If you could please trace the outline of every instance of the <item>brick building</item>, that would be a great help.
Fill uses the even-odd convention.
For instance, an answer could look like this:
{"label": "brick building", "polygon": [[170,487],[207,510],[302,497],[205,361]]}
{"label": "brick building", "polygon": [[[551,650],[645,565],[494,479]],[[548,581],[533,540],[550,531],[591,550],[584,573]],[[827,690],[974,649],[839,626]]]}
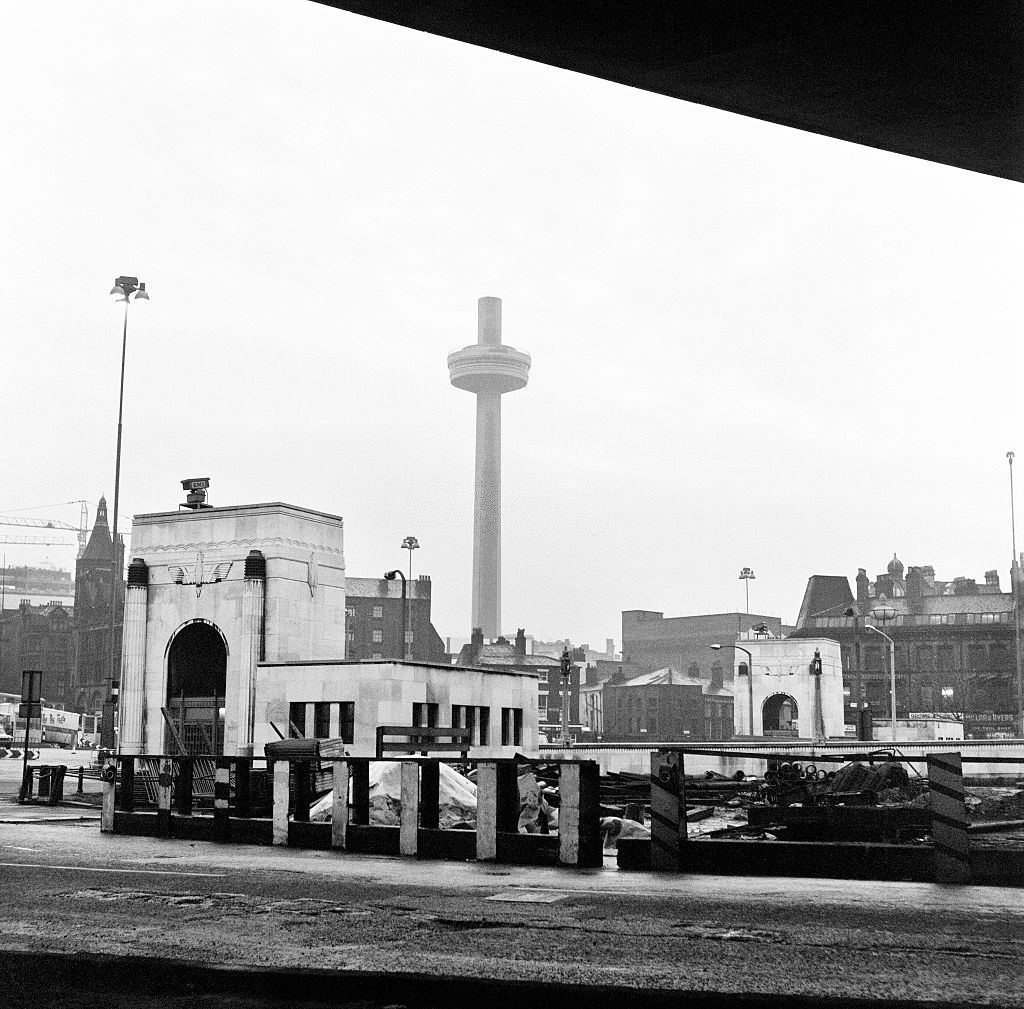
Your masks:
{"label": "brick building", "polygon": [[930,565],[905,567],[894,554],[885,572],[870,580],[864,568],[858,570],[855,595],[846,576],[810,576],[793,637],[828,637],[841,643],[847,723],[855,721],[856,711],[866,702],[875,719],[890,717],[889,647],[883,638],[864,627],[873,622],[895,641],[896,717],[907,718],[912,714],[949,713],[963,716],[966,738],[995,738],[1015,732],[1013,595],[1001,590],[998,571],[988,571],[982,584],[964,576],[941,582]]}
{"label": "brick building", "polygon": [[[502,636],[492,642],[485,642],[481,631],[475,630],[471,642],[461,648],[456,665],[483,668],[505,668],[537,674],[538,678],[538,726],[541,736],[550,739],[560,734],[563,679],[561,672],[561,656],[528,654],[525,631],[520,628],[513,643]],[[577,734],[580,728],[580,694],[581,666],[585,666],[585,655],[582,649],[570,649],[570,657],[573,663],[569,678],[569,699],[568,724]]]}
{"label": "brick building", "polygon": [[0,622],[0,691],[21,695],[23,670],[39,670],[43,671],[42,694],[50,704],[73,706],[71,683],[74,667],[74,634],[72,609],[55,600],[41,605],[33,605],[28,599],[22,599],[17,609],[4,610]]}
{"label": "brick building", "polygon": [[603,685],[603,742],[687,742],[729,739],[733,734],[734,713],[732,692],[724,688],[721,675],[722,666],[718,665],[710,683],[670,667],[619,681],[617,677]]}
{"label": "brick building", "polygon": [[[741,613],[706,614],[665,618],[663,612],[640,610],[622,611],[622,674],[627,679],[669,667],[685,671],[686,675],[710,682],[715,675],[721,680],[722,658],[710,650],[713,644],[725,646],[735,642],[739,634],[749,632],[755,625],[764,624],[771,636],[780,637],[790,629],[781,624],[780,618],[764,615]],[[731,678],[732,657],[725,656],[726,686]]]}
{"label": "brick building", "polygon": [[[356,661],[378,660],[404,657],[403,641],[402,584],[399,578],[394,580],[346,577],[346,659]],[[406,606],[410,609],[411,635],[409,642],[409,657],[417,661],[440,663],[445,662],[445,645],[431,622],[431,578],[427,575],[422,575],[408,584]]]}

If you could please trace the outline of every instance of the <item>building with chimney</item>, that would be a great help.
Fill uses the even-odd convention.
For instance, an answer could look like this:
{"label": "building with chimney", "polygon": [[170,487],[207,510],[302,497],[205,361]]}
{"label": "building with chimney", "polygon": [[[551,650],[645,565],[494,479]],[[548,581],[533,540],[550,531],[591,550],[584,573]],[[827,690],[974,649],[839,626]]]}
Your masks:
{"label": "building with chimney", "polygon": [[[423,662],[444,663],[446,654],[445,644],[431,622],[431,578],[425,573],[407,584],[405,606],[408,612],[403,612],[402,584],[399,579],[346,578],[346,635],[345,658],[351,660],[375,660],[406,657]],[[403,649],[403,636],[407,644]]]}
{"label": "building with chimney", "polygon": [[963,576],[940,581],[931,565],[905,567],[894,553],[885,570],[871,579],[862,567],[855,578],[855,593],[846,576],[816,575],[809,577],[793,638],[825,636],[840,643],[844,683],[846,723],[855,723],[858,711],[868,707],[875,722],[890,717],[889,649],[885,640],[865,626],[873,623],[895,641],[896,714],[899,719],[932,715],[963,717],[966,738],[1002,738],[1015,734],[1015,651],[1012,592],[1002,590],[997,570],[986,571],[983,581]]}
{"label": "building with chimney", "polygon": [[111,531],[108,523],[106,499],[100,497],[94,525],[84,550],[76,562],[74,604],[74,672],[68,695],[79,712],[97,713],[107,701],[111,678],[116,675],[121,652],[122,619],[125,594],[123,577],[124,563],[124,541],[119,535],[116,567],[118,576],[115,588],[113,629],[115,665],[111,665],[111,584],[114,566]]}

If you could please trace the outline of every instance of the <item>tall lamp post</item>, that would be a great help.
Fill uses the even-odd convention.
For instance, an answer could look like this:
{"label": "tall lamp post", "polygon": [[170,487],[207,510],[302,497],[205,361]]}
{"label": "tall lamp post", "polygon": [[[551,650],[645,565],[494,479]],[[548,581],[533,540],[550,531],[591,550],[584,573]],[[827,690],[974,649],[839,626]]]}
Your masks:
{"label": "tall lamp post", "polygon": [[109,294],[115,303],[124,302],[122,350],[120,377],[112,525],[111,590],[110,595],[110,647],[107,694],[101,733],[102,745],[111,749],[115,746],[114,729],[114,709],[115,683],[118,678],[118,657],[115,642],[115,635],[118,586],[121,579],[121,563],[118,546],[119,485],[121,456],[124,383],[127,339],[128,307],[130,302],[150,300],[144,282],[140,282],[136,277],[118,276]]}
{"label": "tall lamp post", "polygon": [[[407,599],[407,584],[405,575],[399,568],[385,572],[384,576],[386,580],[391,581],[398,577],[401,579],[401,606],[402,616],[401,623],[403,640],[405,638]],[[403,641],[399,656],[408,657],[408,651],[407,642]]]}
{"label": "tall lamp post", "polygon": [[748,660],[747,671],[748,680],[749,736],[754,737],[753,692],[753,659],[750,651],[736,644],[721,645],[717,643],[710,645],[710,649],[714,651],[718,651],[725,647],[731,648],[737,651],[741,651],[746,655]]}
{"label": "tall lamp post", "polygon": [[414,550],[420,547],[418,540],[415,536],[406,536],[403,540],[401,546],[409,552],[409,572],[408,576],[409,584],[409,591],[410,595],[408,609],[408,624],[404,626],[403,636],[405,640],[405,648],[404,652],[407,658],[411,658],[412,655],[410,638],[412,634],[412,554]]}
{"label": "tall lamp post", "polygon": [[[892,638],[884,631],[874,625],[865,623],[866,629],[880,635],[888,642],[890,657],[890,697],[892,742],[895,743],[897,737],[896,716],[896,685],[895,662],[895,644]],[[871,615],[884,623],[896,616],[896,611],[893,607],[886,605],[880,605],[871,610]]]}
{"label": "tall lamp post", "polygon": [[746,611],[749,615],[749,581],[755,579],[756,577],[751,567],[743,567],[739,575],[739,579],[745,582]]}
{"label": "tall lamp post", "polygon": [[1020,601],[1020,572],[1015,537],[1015,521],[1013,473],[1014,452],[1010,451],[1006,453],[1009,466],[1011,529],[1013,556],[1011,564],[1011,583],[1015,638],[1015,659],[1018,729],[1019,737],[1024,738],[1024,675],[1022,671]]}

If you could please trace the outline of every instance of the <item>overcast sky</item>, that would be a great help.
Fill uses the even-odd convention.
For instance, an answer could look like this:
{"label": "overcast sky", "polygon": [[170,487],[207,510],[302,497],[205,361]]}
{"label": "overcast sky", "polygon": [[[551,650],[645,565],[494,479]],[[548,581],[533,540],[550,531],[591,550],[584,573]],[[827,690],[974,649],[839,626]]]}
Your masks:
{"label": "overcast sky", "polygon": [[[405,561],[402,537],[419,537],[413,572],[433,575],[433,620],[442,636],[469,636],[475,398],[448,385],[447,352],[476,341],[476,299],[502,297],[505,342],[533,355],[530,385],[503,399],[503,627],[599,645],[621,635],[620,610],[646,607],[673,615],[743,609],[742,565],[754,567],[750,608],[794,621],[809,574],[878,574],[895,551],[906,564],[933,564],[940,579],[998,568],[1006,588],[1011,551],[1006,450],[1023,450],[1019,402],[1024,214],[1020,185],[757,122],[342,13],[306,0],[96,3],[42,1],[9,9],[0,48],[2,160],[3,511],[112,494],[121,318],[106,293],[121,272],[146,280],[153,300],[131,311],[125,399],[122,514],[174,509],[184,476],[210,475],[215,505],[282,500],[344,515],[348,574],[366,578]],[[8,562],[72,563],[74,550],[6,547]],[[27,513],[78,521],[73,506]]]}

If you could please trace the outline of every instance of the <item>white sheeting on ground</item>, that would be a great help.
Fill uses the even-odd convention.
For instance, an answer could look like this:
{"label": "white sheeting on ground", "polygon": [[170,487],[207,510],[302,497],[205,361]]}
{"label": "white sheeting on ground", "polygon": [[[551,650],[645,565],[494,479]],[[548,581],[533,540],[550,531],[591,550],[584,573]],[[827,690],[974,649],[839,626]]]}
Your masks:
{"label": "white sheeting on ground", "polygon": [[[401,763],[397,761],[377,761],[370,764],[369,782],[370,820],[371,825],[398,825],[401,808]],[[457,823],[465,823],[475,828],[476,810],[476,785],[443,762],[439,767],[439,785],[440,827],[447,830]],[[313,803],[310,810],[310,819],[314,822],[330,822],[332,818],[333,790]]]}

